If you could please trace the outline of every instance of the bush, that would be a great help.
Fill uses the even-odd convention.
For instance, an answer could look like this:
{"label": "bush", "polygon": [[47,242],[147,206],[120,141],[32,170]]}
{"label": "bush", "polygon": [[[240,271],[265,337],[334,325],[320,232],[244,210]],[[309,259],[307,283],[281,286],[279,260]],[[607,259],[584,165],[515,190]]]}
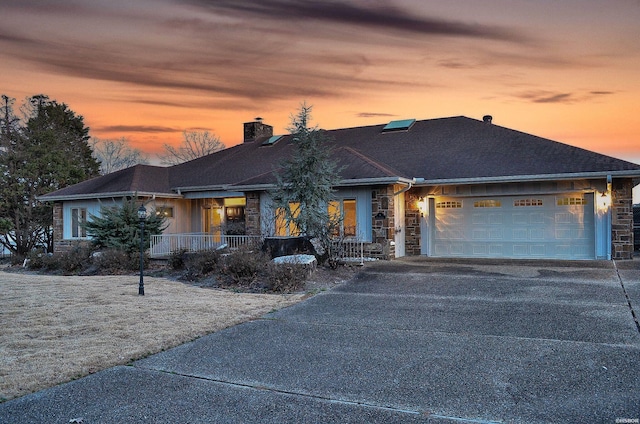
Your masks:
{"label": "bush", "polygon": [[243,285],[250,285],[255,282],[257,278],[265,269],[270,261],[270,259],[265,253],[246,247],[241,248],[225,257],[223,263],[222,272],[231,279],[231,283]]}
{"label": "bush", "polygon": [[185,258],[187,254],[187,249],[180,249],[172,252],[169,257],[167,265],[168,265],[170,269],[178,271],[185,269]]}
{"label": "bush", "polygon": [[[139,269],[139,254],[130,254],[122,250],[116,249],[109,249],[96,252],[92,255],[92,273],[103,274],[116,274],[127,273]],[[144,266],[146,267],[149,259],[145,256],[144,260],[145,262]]]}
{"label": "bush", "polygon": [[272,262],[267,254],[253,246],[245,246],[233,252],[224,254],[217,250],[211,251],[191,253],[183,251],[175,252],[171,257],[169,262],[172,269],[184,271],[180,279],[191,281],[201,281],[207,279],[212,279],[205,285],[220,287],[230,287],[242,290],[265,292],[292,292],[302,288],[308,274],[305,266],[293,264],[276,264]]}
{"label": "bush", "polygon": [[47,269],[50,265],[51,259],[51,255],[38,250],[38,251],[35,250],[30,252],[27,256],[28,262],[28,267],[31,269]]}
{"label": "bush", "polygon": [[[186,273],[184,278],[191,281],[206,276],[211,273],[219,270],[222,255],[220,251],[216,250],[211,250],[202,252],[194,253],[183,252],[181,256]],[[177,258],[174,262],[180,262]]]}
{"label": "bush", "polygon": [[272,292],[283,293],[297,291],[303,288],[308,272],[304,265],[290,264],[276,264],[272,262],[269,262],[265,270],[265,289]]}

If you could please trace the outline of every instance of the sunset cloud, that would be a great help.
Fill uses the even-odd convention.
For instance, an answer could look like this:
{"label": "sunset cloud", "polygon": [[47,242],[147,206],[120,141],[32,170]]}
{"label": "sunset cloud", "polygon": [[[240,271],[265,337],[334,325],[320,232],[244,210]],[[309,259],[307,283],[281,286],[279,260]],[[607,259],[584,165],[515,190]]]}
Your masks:
{"label": "sunset cloud", "polygon": [[[84,116],[93,137],[126,137],[153,152],[166,143],[180,143],[183,129],[213,128],[228,146],[242,141],[242,123],[262,115],[278,134],[286,130],[291,114],[303,100],[314,106],[314,115],[322,129],[377,124],[393,119],[412,118],[420,119],[464,115],[479,119],[491,113],[501,125],[574,144],[587,143],[588,149],[605,139],[601,152],[614,151],[615,145],[638,146],[640,125],[623,111],[638,110],[640,95],[635,83],[640,56],[640,40],[637,36],[640,6],[634,2],[611,2],[604,6],[596,0],[568,0],[561,2],[450,1],[422,0],[64,0],[2,0],[0,36],[0,93],[20,99],[41,92],[67,105]],[[615,137],[607,130],[616,127]]]}

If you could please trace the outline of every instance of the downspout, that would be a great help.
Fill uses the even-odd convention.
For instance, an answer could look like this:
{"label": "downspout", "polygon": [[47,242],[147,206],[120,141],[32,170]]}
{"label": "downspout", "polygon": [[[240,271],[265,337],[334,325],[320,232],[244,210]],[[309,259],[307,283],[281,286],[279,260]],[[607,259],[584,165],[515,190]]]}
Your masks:
{"label": "downspout", "polygon": [[406,192],[412,188],[413,182],[409,182],[407,186],[407,187],[404,188],[393,194],[394,197],[403,193]]}

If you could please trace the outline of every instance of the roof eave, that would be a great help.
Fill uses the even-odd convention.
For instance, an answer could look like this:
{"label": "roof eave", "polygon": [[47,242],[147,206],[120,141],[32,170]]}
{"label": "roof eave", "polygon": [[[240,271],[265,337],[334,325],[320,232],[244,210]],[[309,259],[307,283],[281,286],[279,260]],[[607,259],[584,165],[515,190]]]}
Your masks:
{"label": "roof eave", "polygon": [[182,198],[181,194],[171,193],[164,193],[132,191],[124,191],[120,192],[98,193],[89,193],[70,195],[49,196],[45,195],[37,197],[37,200],[45,202],[67,201],[80,200],[85,200],[124,197],[151,197],[174,198]]}
{"label": "roof eave", "polygon": [[570,180],[581,179],[606,178],[607,176],[616,177],[624,177],[635,178],[640,177],[640,170],[628,170],[624,171],[607,171],[553,174],[539,174],[527,175],[505,176],[479,177],[444,179],[433,179],[415,178],[415,186],[448,185],[461,185],[466,184],[489,183],[521,182],[528,181]]}

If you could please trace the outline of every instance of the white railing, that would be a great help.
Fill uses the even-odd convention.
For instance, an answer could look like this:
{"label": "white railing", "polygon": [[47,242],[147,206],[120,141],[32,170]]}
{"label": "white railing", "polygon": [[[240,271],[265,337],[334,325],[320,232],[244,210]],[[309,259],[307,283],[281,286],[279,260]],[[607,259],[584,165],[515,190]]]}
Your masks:
{"label": "white railing", "polygon": [[[233,250],[248,244],[261,243],[264,237],[260,236],[231,235],[196,233],[186,233],[182,234],[173,234],[151,235],[150,258],[166,258],[175,252],[184,251],[193,252],[210,250],[214,250],[223,246]],[[340,241],[334,241],[331,248],[333,257],[339,261],[345,262],[358,263],[362,264],[367,259],[364,255],[364,246],[365,242],[356,240],[342,240]]]}
{"label": "white railing", "polygon": [[185,234],[171,234],[151,235],[150,258],[160,258],[168,256],[175,252],[182,251],[195,252],[200,251],[213,250],[225,246],[231,249],[236,249],[241,246],[251,243],[258,243],[263,238],[259,236],[231,235],[212,234],[196,233],[189,233]]}
{"label": "white railing", "polygon": [[364,242],[356,240],[343,240],[339,241],[337,240],[332,243],[331,249],[332,249],[331,255],[337,260],[343,262],[358,263],[363,264],[365,260],[364,253]]}

